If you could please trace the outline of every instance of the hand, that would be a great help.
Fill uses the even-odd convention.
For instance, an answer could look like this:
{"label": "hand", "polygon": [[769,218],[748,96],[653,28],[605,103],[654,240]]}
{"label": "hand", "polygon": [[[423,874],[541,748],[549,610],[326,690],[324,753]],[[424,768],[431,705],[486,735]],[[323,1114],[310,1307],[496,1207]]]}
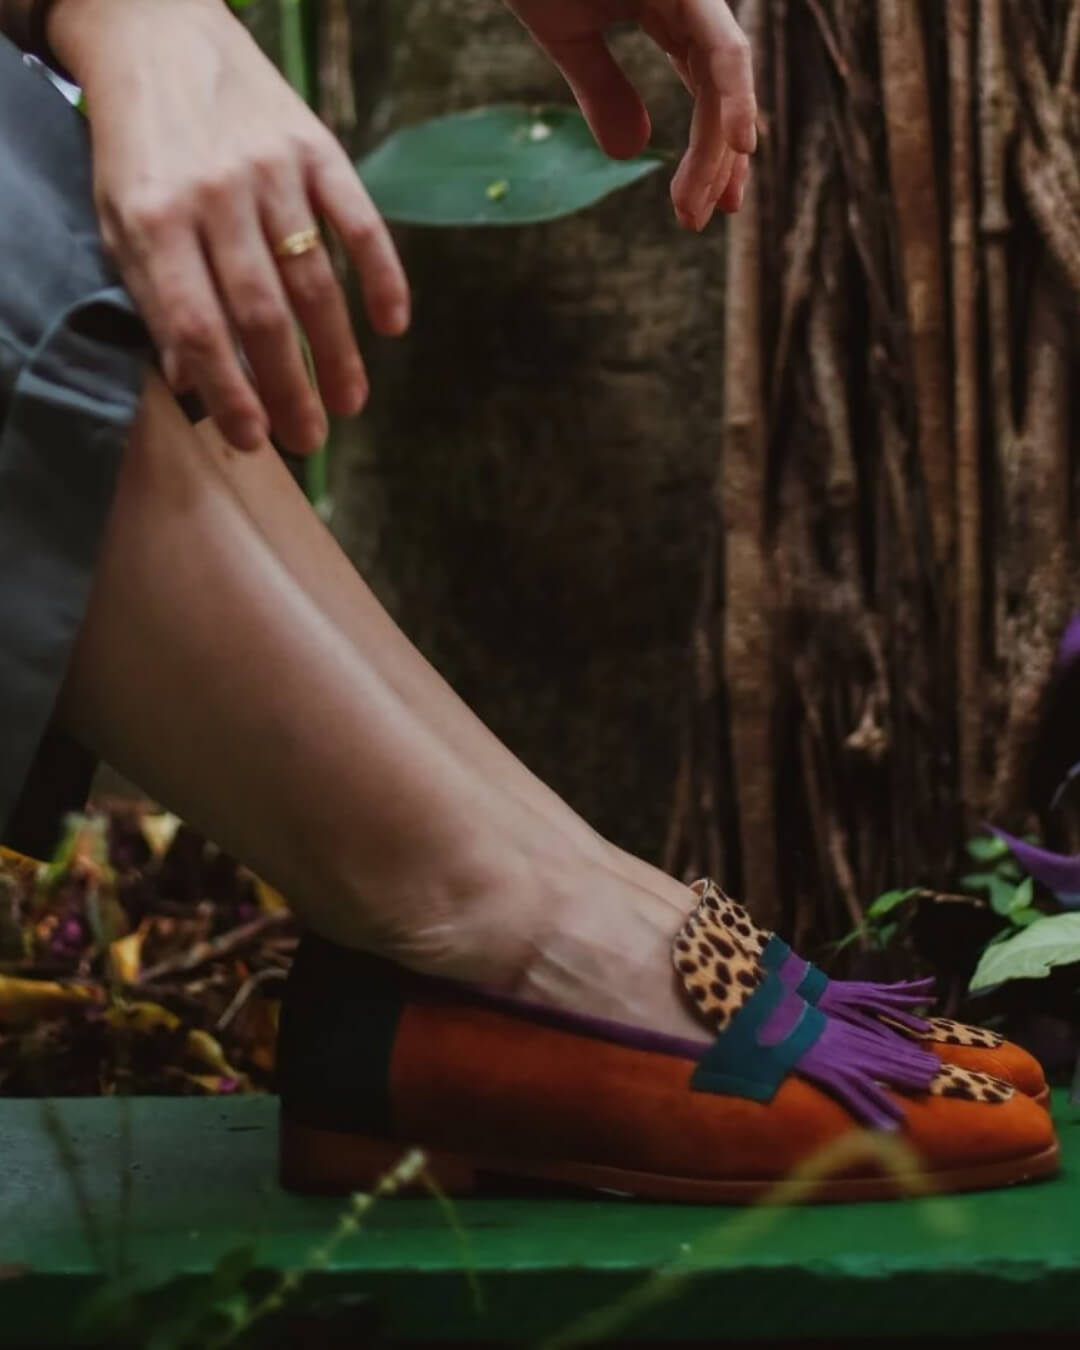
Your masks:
{"label": "hand", "polygon": [[[408,287],[392,241],[340,145],[273,67],[221,0],[57,0],[50,17],[50,44],[84,89],[92,139],[96,198],[104,240],[159,346],[164,374],[176,392],[194,388],[227,439],[241,449],[257,449],[271,427],[286,447],[301,454],[316,450],[326,438],[326,416],[307,374],[295,321],[306,332],[323,401],[335,414],[356,414],[367,399],[367,380],[343,294],[322,243],[300,256],[279,258],[278,243],[324,218],[341,238],[359,273],[371,322],[382,335],[401,334],[410,320]],[[251,370],[250,380],[236,352],[237,340]]]}
{"label": "hand", "polygon": [[640,153],[650,139],[650,119],[639,95],[615,61],[604,39],[605,30],[617,20],[635,20],[668,56],[695,101],[688,148],[672,181],[672,198],[677,217],[686,228],[702,230],[717,209],[734,212],[740,206],[749,170],[748,157],[756,147],[756,105],[749,43],[723,0],[506,0],[509,7],[560,68],[603,150],[619,159]]}

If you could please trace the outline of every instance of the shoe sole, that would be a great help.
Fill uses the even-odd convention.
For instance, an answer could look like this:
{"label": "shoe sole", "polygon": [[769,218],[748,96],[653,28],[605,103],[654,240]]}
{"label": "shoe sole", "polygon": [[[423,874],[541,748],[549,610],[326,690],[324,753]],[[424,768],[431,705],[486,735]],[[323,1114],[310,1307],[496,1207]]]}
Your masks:
{"label": "shoe sole", "polygon": [[[950,1193],[1006,1187],[1050,1178],[1059,1172],[1059,1151],[1057,1143],[1032,1155],[943,1172],[831,1178],[818,1183],[809,1194],[802,1183],[762,1179],[715,1180],[646,1173],[588,1163],[472,1158],[427,1150],[427,1175],[447,1195],[467,1195],[493,1183],[505,1191],[508,1182],[549,1183],[574,1189],[669,1202],[743,1206],[761,1201],[778,1202],[846,1203],[899,1199],[923,1192]],[[282,1119],[280,1139],[280,1181],[288,1189],[305,1193],[368,1192],[400,1163],[409,1147],[404,1144],[297,1124]],[[424,1190],[422,1178],[411,1189]]]}

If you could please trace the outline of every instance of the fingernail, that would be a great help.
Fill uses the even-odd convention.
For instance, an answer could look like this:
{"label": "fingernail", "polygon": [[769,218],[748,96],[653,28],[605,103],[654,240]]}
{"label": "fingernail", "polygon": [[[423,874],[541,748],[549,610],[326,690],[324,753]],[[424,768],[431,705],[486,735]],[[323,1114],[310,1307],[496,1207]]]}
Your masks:
{"label": "fingernail", "polygon": [[694,217],[685,210],[677,207],[676,210],[676,218],[679,224],[684,230],[696,230],[696,222]]}
{"label": "fingernail", "polygon": [[348,415],[356,415],[362,410],[368,399],[369,389],[366,380],[360,379],[350,383],[347,399],[348,405]]}
{"label": "fingernail", "polygon": [[313,451],[319,450],[325,443],[328,432],[326,420],[320,416],[314,416],[305,421],[303,438],[305,447]]}
{"label": "fingernail", "polygon": [[391,333],[395,335],[401,335],[407,330],[410,320],[410,312],[407,305],[400,303],[394,305],[390,311],[389,320]]}
{"label": "fingernail", "polygon": [[344,380],[345,392],[344,399],[346,406],[344,411],[346,415],[353,415],[360,411],[367,399],[369,390],[368,380],[364,367],[358,360],[350,361]]}
{"label": "fingernail", "polygon": [[736,205],[737,210],[742,208],[745,192],[745,185],[741,185],[738,190]]}
{"label": "fingernail", "polygon": [[716,202],[710,202],[698,215],[695,223],[695,227],[698,232],[703,231],[715,213]]}

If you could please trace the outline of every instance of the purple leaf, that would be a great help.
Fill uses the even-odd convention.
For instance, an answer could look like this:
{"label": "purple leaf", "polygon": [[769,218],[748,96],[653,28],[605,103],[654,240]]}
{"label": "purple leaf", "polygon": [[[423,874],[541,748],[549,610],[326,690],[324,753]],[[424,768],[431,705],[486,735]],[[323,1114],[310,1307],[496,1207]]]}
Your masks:
{"label": "purple leaf", "polygon": [[1021,866],[1038,882],[1053,893],[1063,906],[1070,909],[1080,908],[1080,856],[1058,854],[1029,843],[993,826],[989,826],[993,833],[1005,843]]}
{"label": "purple leaf", "polygon": [[1065,671],[1080,659],[1080,611],[1069,622],[1059,644],[1056,661],[1058,671]]}

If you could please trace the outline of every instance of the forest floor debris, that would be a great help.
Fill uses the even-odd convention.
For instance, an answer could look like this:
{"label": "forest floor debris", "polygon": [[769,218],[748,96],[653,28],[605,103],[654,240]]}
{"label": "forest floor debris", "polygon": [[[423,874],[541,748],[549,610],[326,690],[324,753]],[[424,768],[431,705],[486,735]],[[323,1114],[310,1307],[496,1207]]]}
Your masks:
{"label": "forest floor debris", "polygon": [[12,1096],[112,1095],[120,1093],[198,1095],[267,1091],[272,1082],[279,1001],[299,930],[280,895],[173,816],[148,805],[106,801],[71,822],[53,861],[40,862],[0,849],[0,1094]]}

